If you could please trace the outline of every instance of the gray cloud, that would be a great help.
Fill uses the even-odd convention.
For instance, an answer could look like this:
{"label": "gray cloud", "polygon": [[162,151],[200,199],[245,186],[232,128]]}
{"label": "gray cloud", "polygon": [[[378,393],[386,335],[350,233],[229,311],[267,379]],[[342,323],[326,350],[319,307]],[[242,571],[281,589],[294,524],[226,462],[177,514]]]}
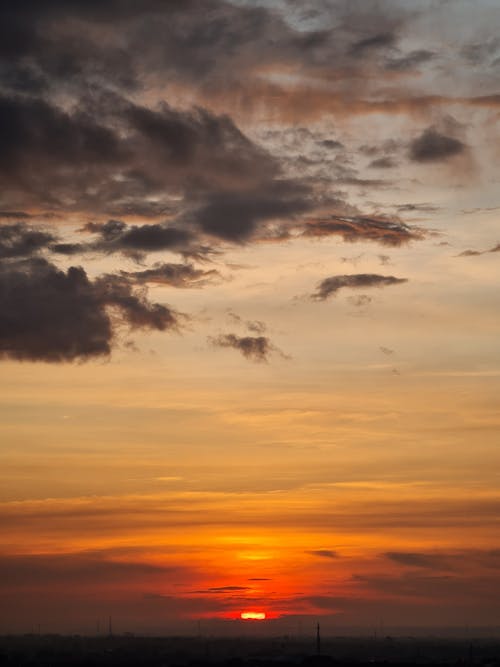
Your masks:
{"label": "gray cloud", "polygon": [[0,225],[0,259],[31,256],[39,251],[48,247],[56,238],[49,232],[34,228],[22,223]]}
{"label": "gray cloud", "polygon": [[197,252],[202,251],[198,246],[191,247],[195,238],[193,233],[189,230],[166,224],[159,223],[140,225],[129,225],[119,220],[109,220],[105,223],[87,223],[82,230],[98,235],[98,240],[80,246],[80,251],[97,251],[106,253],[121,252],[134,256],[139,256],[144,253],[156,252],[168,250],[189,254],[190,250]]}
{"label": "gray cloud", "polygon": [[149,283],[167,285],[178,288],[199,288],[211,283],[221,278],[220,273],[215,269],[207,270],[198,269],[193,265],[189,263],[182,264],[165,263],[158,264],[153,268],[142,271],[134,272],[122,272],[122,275],[138,283]]}
{"label": "gray cloud", "polygon": [[366,54],[375,50],[382,50],[391,49],[396,44],[396,35],[391,32],[382,32],[360,40],[353,44],[350,50],[351,54],[357,57],[360,56],[365,56]]}
{"label": "gray cloud", "polygon": [[450,567],[445,556],[438,554],[431,554],[412,552],[388,552],[383,555],[390,560],[402,565],[437,570],[445,570],[450,569]]}
{"label": "gray cloud", "polygon": [[384,276],[376,274],[353,274],[351,275],[339,275],[330,277],[323,280],[317,285],[316,292],[311,295],[311,299],[322,301],[335,294],[342,288],[351,288],[355,289],[373,287],[382,287],[399,284],[407,282],[407,279],[390,276]]}
{"label": "gray cloud", "polygon": [[221,334],[215,337],[210,337],[209,341],[213,346],[225,348],[232,348],[239,351],[243,356],[252,361],[257,362],[267,362],[269,357],[273,352],[285,356],[277,347],[273,345],[269,338],[264,336],[239,336],[230,332],[229,334]]}
{"label": "gray cloud", "polygon": [[250,321],[246,321],[246,326],[248,330],[249,331],[253,333],[262,334],[266,332],[267,328],[266,324],[263,322],[259,320],[254,320],[252,321],[248,320]]}
{"label": "gray cloud", "polygon": [[497,243],[496,245],[488,249],[481,251],[471,249],[467,249],[458,254],[457,257],[464,257],[479,256],[487,254],[500,252],[500,243]]}
{"label": "gray cloud", "polygon": [[372,301],[371,297],[367,295],[362,294],[360,295],[352,295],[347,298],[348,302],[352,305],[358,308],[364,308],[368,306]]}
{"label": "gray cloud", "polygon": [[81,267],[72,266],[65,273],[45,259],[32,259],[0,264],[0,356],[14,359],[52,362],[80,360],[109,355],[117,337],[116,326],[121,322],[126,324],[132,329],[152,329],[162,331],[177,329],[180,315],[166,306],[149,302],[143,293],[134,289],[130,282],[123,277],[104,275],[92,281]]}
{"label": "gray cloud", "polygon": [[397,162],[393,158],[389,157],[381,157],[383,158],[378,158],[374,160],[368,165],[370,168],[387,169],[393,168],[397,166]]}
{"label": "gray cloud", "polygon": [[418,137],[411,142],[410,147],[410,160],[422,163],[443,161],[463,153],[466,149],[466,145],[458,139],[441,133],[432,127],[427,129]]}
{"label": "gray cloud", "polygon": [[175,569],[148,563],[134,562],[112,559],[107,553],[82,552],[84,553],[61,554],[0,556],[0,576],[7,588],[28,588],[45,586],[53,588],[60,584],[82,587],[93,584],[106,585],[123,584],[133,579],[143,580],[147,578],[164,576]]}
{"label": "gray cloud", "polygon": [[291,218],[314,208],[311,189],[306,185],[298,181],[278,180],[268,183],[262,183],[258,188],[241,191],[221,191],[210,194],[205,202],[194,213],[194,219],[204,232],[218,238],[230,241],[243,241],[252,237],[259,229],[259,224],[271,220],[277,220],[281,218]]}
{"label": "gray cloud", "polygon": [[83,104],[68,112],[44,100],[0,96],[0,176],[6,188],[5,196],[14,209],[20,202],[42,207],[46,210],[81,210],[100,214],[120,211],[129,214],[156,216],[175,213],[185,195],[207,198],[210,192],[255,189],[259,183],[270,183],[279,170],[277,162],[268,154],[244,136],[227,116],[217,116],[201,109],[190,111],[177,111],[163,103],[154,110],[134,104],[116,95],[98,97],[90,105]]}
{"label": "gray cloud", "polygon": [[419,228],[411,227],[397,220],[389,220],[380,218],[357,216],[337,216],[333,215],[327,218],[309,220],[304,224],[302,232],[304,236],[319,237],[336,235],[349,242],[364,241],[372,241],[387,246],[397,247],[413,241],[422,239],[424,234]]}
{"label": "gray cloud", "polygon": [[206,589],[196,590],[192,593],[199,594],[216,594],[235,593],[240,593],[245,592],[251,590],[251,588],[247,586],[240,586],[232,585],[228,586],[214,587]]}
{"label": "gray cloud", "polygon": [[436,53],[425,49],[418,49],[401,56],[389,59],[386,63],[387,69],[391,70],[400,71],[411,70],[436,58]]}
{"label": "gray cloud", "polygon": [[338,558],[338,554],[336,551],[332,550],[322,549],[318,549],[320,550],[316,550],[306,551],[307,554],[321,558],[330,559],[334,559]]}

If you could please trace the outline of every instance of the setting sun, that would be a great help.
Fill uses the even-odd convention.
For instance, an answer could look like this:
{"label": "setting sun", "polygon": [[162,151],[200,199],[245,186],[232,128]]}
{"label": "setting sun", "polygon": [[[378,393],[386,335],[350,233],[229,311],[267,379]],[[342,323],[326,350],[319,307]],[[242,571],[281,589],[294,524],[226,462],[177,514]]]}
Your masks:
{"label": "setting sun", "polygon": [[241,615],[241,619],[244,620],[265,620],[266,618],[266,613],[264,612],[254,612],[248,611],[250,612],[242,612]]}

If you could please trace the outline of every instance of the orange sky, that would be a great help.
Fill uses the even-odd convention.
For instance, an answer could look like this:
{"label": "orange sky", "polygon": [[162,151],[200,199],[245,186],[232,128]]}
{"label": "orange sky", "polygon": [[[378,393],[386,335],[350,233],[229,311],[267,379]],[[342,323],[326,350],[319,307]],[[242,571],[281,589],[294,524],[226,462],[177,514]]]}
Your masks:
{"label": "orange sky", "polygon": [[[498,7],[491,1],[426,2],[410,11],[406,2],[319,2],[191,0],[183,10],[153,1],[148,9],[107,2],[87,12],[77,3],[66,16],[54,2],[23,17],[28,36],[1,57],[0,114],[12,130],[0,136],[0,267],[0,522],[3,539],[0,551],[0,632],[46,631],[103,632],[111,614],[116,631],[199,633],[239,632],[241,612],[266,613],[256,632],[313,632],[319,618],[325,631],[498,625],[500,616],[499,457],[498,178]],[[0,18],[15,23],[15,10]]]}

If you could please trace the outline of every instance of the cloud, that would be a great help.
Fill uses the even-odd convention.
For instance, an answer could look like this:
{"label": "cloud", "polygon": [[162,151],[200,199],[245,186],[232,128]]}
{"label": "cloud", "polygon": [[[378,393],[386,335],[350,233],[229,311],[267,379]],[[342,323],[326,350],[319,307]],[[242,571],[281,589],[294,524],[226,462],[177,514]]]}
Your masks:
{"label": "cloud", "polygon": [[[15,206],[19,200],[32,205],[59,206],[64,197],[77,196],[77,191],[84,191],[87,184],[96,183],[104,174],[126,156],[115,133],[85,113],[77,111],[71,114],[55,107],[43,100],[18,97],[9,97],[0,94],[0,174],[4,187],[8,187],[7,202],[10,198]],[[75,179],[79,173],[80,180]]]}
{"label": "cloud", "polygon": [[500,252],[500,243],[497,243],[496,245],[488,249],[481,251],[471,249],[467,249],[458,254],[457,257],[462,257],[479,256],[487,254]]}
{"label": "cloud", "polygon": [[394,33],[390,32],[382,32],[355,42],[350,49],[350,53],[355,56],[366,56],[366,54],[372,51],[381,49],[383,50],[392,48],[396,41],[396,37]]}
{"label": "cloud", "polygon": [[349,242],[366,241],[372,241],[387,246],[397,247],[413,241],[422,239],[424,234],[422,230],[414,227],[410,227],[397,220],[389,220],[378,218],[358,216],[337,216],[333,215],[327,218],[309,220],[304,224],[302,234],[308,237],[320,237],[336,235]]}
{"label": "cloud", "polygon": [[389,157],[383,157],[374,160],[368,165],[370,168],[387,169],[393,168],[397,166],[397,162],[393,158]]}
{"label": "cloud", "polygon": [[478,256],[484,254],[484,252],[470,249],[466,249],[457,255],[457,257],[463,257]]}
{"label": "cloud", "polygon": [[0,225],[0,259],[30,256],[48,247],[47,246],[56,239],[51,233],[30,227],[23,223],[13,223]]}
{"label": "cloud", "polygon": [[153,109],[133,103],[116,94],[98,95],[90,102],[83,101],[74,108],[60,109],[55,102],[0,94],[0,119],[3,130],[0,134],[0,174],[5,190],[5,203],[15,209],[19,203],[40,207],[44,210],[84,211],[112,215],[172,215],[185,206],[184,197],[187,193],[203,199],[211,192],[252,189],[262,182],[271,182],[279,171],[277,162],[263,149],[257,146],[242,133],[228,116],[218,116],[202,109],[176,110],[163,102]]}
{"label": "cloud", "polygon": [[221,278],[220,273],[216,270],[203,270],[195,268],[192,264],[188,263],[182,264],[165,263],[158,264],[153,268],[142,271],[134,272],[122,272],[120,274],[137,283],[148,283],[166,285],[178,288],[198,288],[203,287]]}
{"label": "cloud", "polygon": [[334,559],[338,558],[338,554],[336,551],[332,550],[322,549],[318,549],[320,550],[316,550],[306,551],[307,554],[321,558],[330,559]]}
{"label": "cloud", "polygon": [[82,360],[109,355],[117,337],[119,324],[123,323],[132,329],[149,329],[163,331],[178,329],[180,315],[166,306],[148,301],[144,293],[135,289],[125,277],[110,275],[103,275],[91,281],[82,267],[71,266],[65,273],[43,258],[33,258],[0,265],[0,279],[2,286],[0,293],[0,356],[11,359],[54,362]]}
{"label": "cloud", "polygon": [[0,213],[0,219],[15,220],[26,220],[32,217],[31,215],[26,212],[22,211],[12,211],[2,210]]}
{"label": "cloud", "polygon": [[386,63],[387,69],[392,70],[399,71],[412,70],[421,65],[436,59],[436,53],[425,49],[419,49],[410,52],[402,56],[390,59]]}
{"label": "cloud", "polygon": [[228,585],[230,586],[212,587],[207,589],[197,590],[192,593],[199,594],[210,594],[233,593],[239,593],[251,590],[252,587],[244,586]]}
{"label": "cloud", "polygon": [[412,141],[410,145],[410,159],[415,162],[423,163],[443,161],[461,154],[466,150],[466,145],[460,140],[450,136],[445,135],[430,127],[424,131],[421,135]]}
{"label": "cloud", "polygon": [[249,331],[253,333],[262,334],[266,332],[267,328],[266,324],[263,322],[259,320],[256,320],[252,321],[246,321],[246,326],[248,330]]}
{"label": "cloud", "polygon": [[322,301],[335,294],[342,288],[351,288],[355,289],[373,287],[382,287],[399,284],[407,282],[407,279],[390,276],[384,276],[376,274],[353,274],[351,275],[339,275],[330,277],[323,280],[317,285],[316,292],[311,295],[311,299]]}
{"label": "cloud", "polygon": [[400,212],[416,212],[433,213],[439,211],[439,207],[432,204],[424,203],[407,203],[403,204],[396,205],[396,210]]}
{"label": "cloud", "polygon": [[445,570],[450,568],[445,557],[439,554],[431,554],[412,552],[388,552],[383,555],[390,560],[399,564],[413,567],[417,567],[429,569]]}
{"label": "cloud", "polygon": [[352,305],[358,308],[363,308],[368,306],[372,302],[372,298],[367,295],[362,294],[360,295],[352,295],[347,298],[348,302]]}
{"label": "cloud", "polygon": [[211,251],[207,248],[203,248],[196,243],[195,236],[192,231],[167,224],[158,223],[139,225],[127,225],[124,221],[111,219],[104,223],[87,223],[81,231],[97,234],[98,238],[86,244],[80,244],[80,252],[97,252],[108,253],[119,252],[139,259],[143,254],[168,250],[187,255],[192,254],[205,254]]}
{"label": "cloud", "polygon": [[277,353],[284,357],[285,356],[277,347],[273,345],[269,338],[264,336],[239,336],[230,332],[229,334],[222,334],[216,337],[210,337],[209,341],[213,346],[225,348],[232,348],[240,351],[243,356],[252,361],[257,362],[267,362],[269,357],[273,353]]}
{"label": "cloud", "polygon": [[8,588],[26,588],[30,589],[41,587],[53,588],[59,585],[77,587],[83,587],[95,584],[112,586],[118,584],[124,584],[132,580],[163,577],[176,568],[141,562],[119,560],[106,553],[83,552],[67,554],[5,555],[0,556],[0,578],[6,583]]}
{"label": "cloud", "polygon": [[494,64],[494,62],[487,62],[494,60],[500,50],[500,40],[496,36],[481,42],[475,42],[464,45],[461,50],[461,54],[470,64],[474,66]]}
{"label": "cloud", "polygon": [[[266,183],[261,183],[258,188],[240,191],[222,191],[210,193],[203,204],[193,212],[193,220],[199,225],[203,232],[227,241],[240,242],[247,240],[259,231],[259,224],[272,220],[288,219],[314,208],[311,189],[302,182],[290,180],[277,180]],[[261,236],[266,236],[266,232],[261,230]]]}
{"label": "cloud", "polygon": [[232,311],[233,310],[227,309],[227,316],[230,321],[233,324],[246,326],[245,327],[248,331],[252,333],[262,334],[266,332],[267,328],[266,324],[259,320],[248,320],[244,321],[242,317]]}

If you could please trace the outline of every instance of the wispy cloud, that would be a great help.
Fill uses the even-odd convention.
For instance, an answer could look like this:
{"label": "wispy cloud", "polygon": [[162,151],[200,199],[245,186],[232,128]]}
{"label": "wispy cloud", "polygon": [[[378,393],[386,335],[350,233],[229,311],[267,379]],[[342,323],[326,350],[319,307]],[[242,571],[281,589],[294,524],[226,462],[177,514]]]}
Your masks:
{"label": "wispy cloud", "polygon": [[347,288],[354,289],[377,287],[383,287],[405,283],[408,279],[374,274],[352,274],[350,275],[337,275],[326,278],[318,283],[316,291],[311,296],[312,300],[323,301],[335,294],[341,289]]}

